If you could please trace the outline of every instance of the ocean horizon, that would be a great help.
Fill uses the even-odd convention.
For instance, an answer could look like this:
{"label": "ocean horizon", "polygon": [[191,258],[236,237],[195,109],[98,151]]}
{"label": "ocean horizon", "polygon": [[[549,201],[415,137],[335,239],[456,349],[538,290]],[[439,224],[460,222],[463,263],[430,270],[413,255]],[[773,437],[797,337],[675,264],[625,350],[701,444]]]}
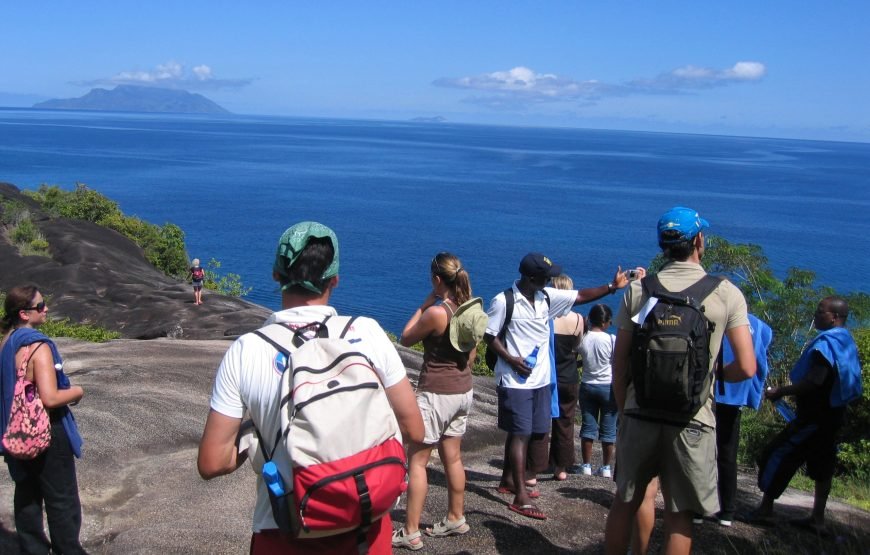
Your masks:
{"label": "ocean horizon", "polygon": [[[579,288],[608,283],[616,266],[646,266],[658,251],[654,228],[659,215],[675,204],[693,207],[712,224],[709,232],[735,243],[759,243],[779,278],[792,266],[815,271],[818,282],[843,292],[868,291],[870,144],[841,142],[603,130],[228,115],[206,116],[0,109],[0,180],[31,191],[44,183],[71,189],[79,181],[117,201],[124,212],[157,224],[172,222],[183,228],[191,258],[220,260],[223,271],[237,273],[252,291],[247,299],[274,310],[281,299],[270,275],[276,240],[285,228],[301,220],[318,220],[335,229],[340,241],[341,273],[333,304],[342,312],[372,316],[396,334],[429,291],[428,266],[434,254],[444,249],[459,255],[470,274],[475,293],[486,301],[516,279],[519,260],[528,251],[541,251],[563,267]],[[603,299],[615,308],[619,295]]]}

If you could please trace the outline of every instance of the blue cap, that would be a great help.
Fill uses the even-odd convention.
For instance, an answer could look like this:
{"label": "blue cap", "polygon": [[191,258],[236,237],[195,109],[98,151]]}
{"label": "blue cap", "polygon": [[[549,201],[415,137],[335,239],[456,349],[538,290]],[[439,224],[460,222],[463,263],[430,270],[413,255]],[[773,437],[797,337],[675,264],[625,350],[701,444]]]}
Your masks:
{"label": "blue cap", "polygon": [[[674,207],[661,216],[657,224],[659,244],[673,244],[693,239],[699,232],[709,227],[709,223],[704,219],[699,216],[698,212],[692,209],[684,207]],[[680,232],[677,237],[669,236],[667,240],[663,239],[662,232],[673,230]]]}

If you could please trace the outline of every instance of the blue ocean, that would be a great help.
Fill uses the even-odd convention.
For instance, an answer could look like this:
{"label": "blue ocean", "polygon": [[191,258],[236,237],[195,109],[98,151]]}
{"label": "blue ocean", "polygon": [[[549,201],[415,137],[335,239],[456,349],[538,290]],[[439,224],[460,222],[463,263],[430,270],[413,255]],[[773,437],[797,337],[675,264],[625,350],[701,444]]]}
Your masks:
{"label": "blue ocean", "polygon": [[[183,228],[191,257],[220,260],[223,270],[238,273],[251,290],[248,300],[276,309],[280,298],[270,274],[277,238],[287,226],[302,220],[319,220],[335,229],[340,239],[341,276],[333,301],[340,311],[372,316],[396,334],[429,291],[428,266],[434,254],[444,249],[457,253],[470,273],[475,294],[488,299],[516,279],[519,259],[529,251],[541,251],[562,266],[580,288],[608,283],[617,266],[647,265],[656,253],[655,224],[660,214],[675,204],[696,208],[711,224],[710,232],[737,243],[760,243],[779,277],[791,266],[815,270],[819,282],[843,291],[868,291],[870,244],[870,144],[615,131],[242,116],[195,116],[43,111],[0,109],[0,179],[27,190],[51,183],[70,189],[79,181],[117,201],[124,212],[158,224],[174,222]],[[617,296],[605,299],[615,307]]]}

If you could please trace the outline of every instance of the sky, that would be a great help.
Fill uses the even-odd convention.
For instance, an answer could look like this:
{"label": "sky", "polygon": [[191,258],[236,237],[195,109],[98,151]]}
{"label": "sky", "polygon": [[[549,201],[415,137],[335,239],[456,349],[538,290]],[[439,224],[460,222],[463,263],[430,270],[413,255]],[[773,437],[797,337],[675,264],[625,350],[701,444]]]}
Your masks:
{"label": "sky", "polygon": [[870,1],[757,1],[520,1],[356,2],[100,1],[0,2],[0,107],[27,107],[45,99],[79,97],[95,87],[111,88],[122,83],[175,88],[200,93],[237,114],[400,120],[431,117],[461,123],[678,132],[870,142],[870,65]]}

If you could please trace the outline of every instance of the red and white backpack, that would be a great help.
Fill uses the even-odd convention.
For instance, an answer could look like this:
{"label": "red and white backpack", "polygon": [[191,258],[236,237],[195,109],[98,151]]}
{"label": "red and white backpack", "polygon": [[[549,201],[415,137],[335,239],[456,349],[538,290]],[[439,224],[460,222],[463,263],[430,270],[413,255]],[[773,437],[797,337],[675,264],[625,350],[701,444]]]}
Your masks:
{"label": "red and white backpack", "polygon": [[[280,428],[277,437],[266,441],[258,434],[260,448],[266,462],[262,473],[270,493],[274,518],[282,531],[294,538],[330,536],[357,529],[362,539],[370,525],[389,511],[406,487],[406,460],[398,424],[382,383],[370,360],[344,338],[355,318],[328,317],[322,322],[315,322],[299,329],[283,324],[272,324],[254,332],[287,357],[288,366],[282,375],[280,385]],[[285,450],[293,469],[277,468],[272,459],[277,450]]]}

